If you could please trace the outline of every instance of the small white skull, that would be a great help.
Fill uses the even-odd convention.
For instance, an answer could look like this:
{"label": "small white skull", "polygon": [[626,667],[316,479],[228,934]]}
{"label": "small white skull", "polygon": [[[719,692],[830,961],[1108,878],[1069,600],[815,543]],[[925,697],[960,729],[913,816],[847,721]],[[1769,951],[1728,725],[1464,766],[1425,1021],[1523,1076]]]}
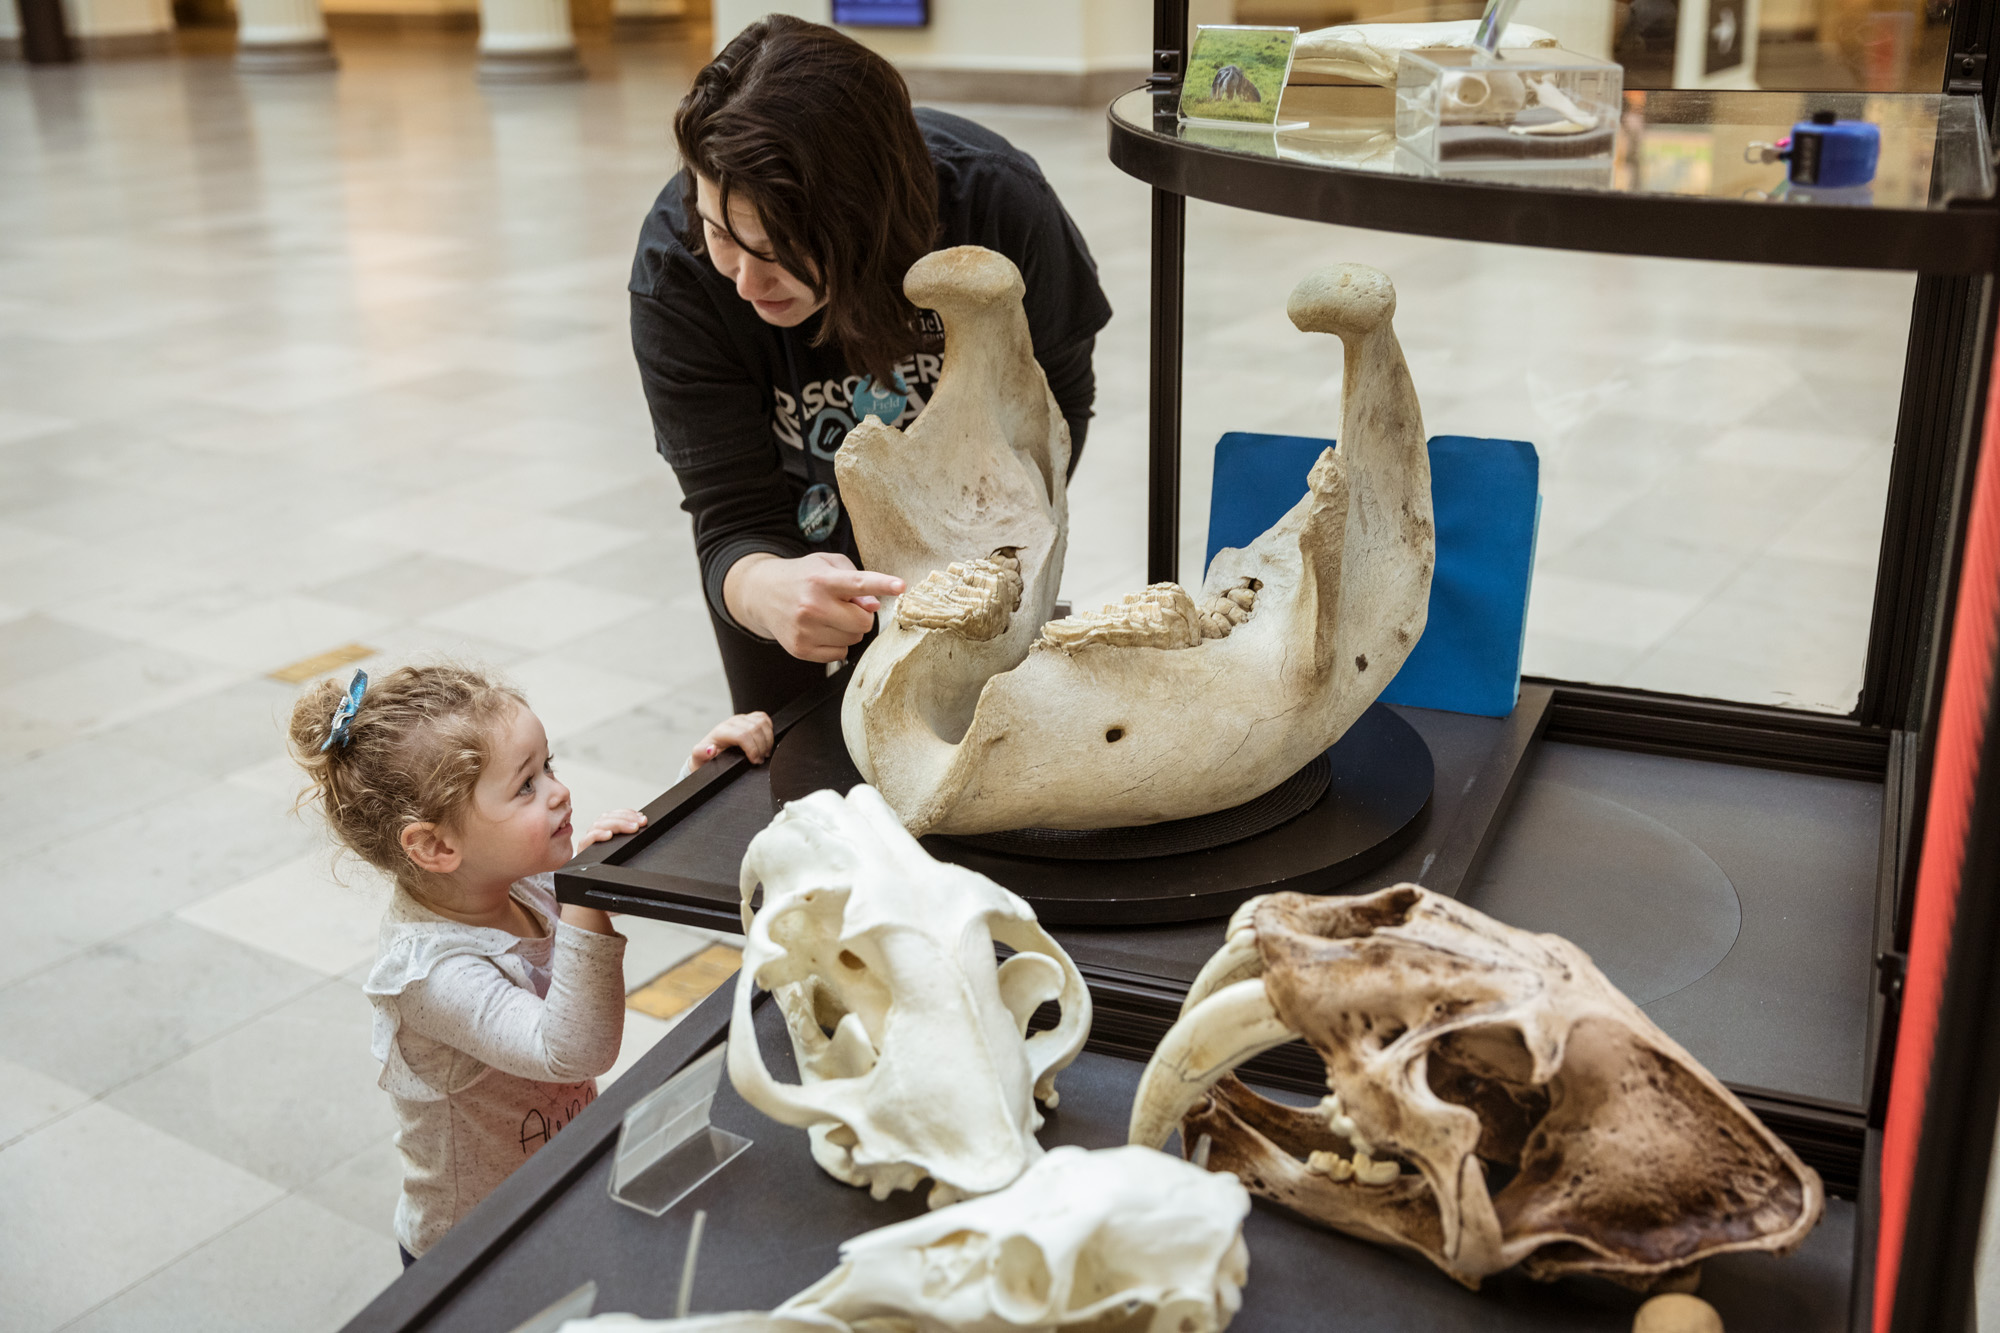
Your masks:
{"label": "small white skull", "polygon": [[566,1333],[609,1328],[684,1333],[1008,1333],[1088,1328],[1095,1333],[1221,1333],[1239,1309],[1249,1261],[1240,1230],[1251,1206],[1248,1194],[1231,1176],[1210,1173],[1150,1149],[1128,1147],[1094,1151],[1068,1146],[1052,1149],[1006,1190],[858,1236],[842,1245],[840,1267],[768,1314],[701,1315],[684,1321],[645,1321],[617,1314],[565,1325]]}
{"label": "small white skull", "polygon": [[1446,70],[1442,77],[1439,113],[1445,123],[1507,123],[1530,101],[1528,89],[1521,75],[1502,71]]}
{"label": "small white skull", "polygon": [[[846,797],[825,790],[789,804],[748,846],[741,873],[746,945],[736,995],[727,1062],[732,1082],[747,1102],[778,1121],[810,1130],[814,1159],[835,1178],[870,1189],[877,1199],[932,1178],[931,1206],[1005,1188],[1039,1155],[1037,1098],[1055,1105],[1054,1076],[1077,1056],[1090,1030],[1091,1006],[1083,977],[1022,900],[981,874],[931,859],[872,787],[856,786]],[[785,1018],[802,1080],[782,1085],[770,1074],[757,1044],[750,1003],[757,987],[772,990]],[[1060,1006],[1058,1026],[1027,1037],[1029,1017],[1047,999]],[[996,966],[996,942],[1016,952]],[[753,915],[750,901],[761,883],[764,903]]]}
{"label": "small white skull", "polygon": [[[1365,896],[1319,898],[1287,893],[1252,900],[1234,916],[1227,940],[1190,989],[1187,1005],[1148,1065],[1132,1109],[1131,1141],[1157,1147],[1178,1127],[1184,1139],[1210,1138],[1209,1166],[1234,1172],[1256,1192],[1349,1235],[1412,1247],[1467,1286],[1517,1263],[1533,1278],[1591,1273],[1643,1289],[1682,1280],[1705,1258],[1732,1251],[1791,1252],[1815,1226],[1823,1206],[1822,1182],[1731,1093],[1610,984],[1579,948],[1558,936],[1522,931],[1412,884]],[[1254,1094],[1229,1072],[1253,1054],[1302,1036],[1325,1061],[1330,1095],[1311,1111],[1277,1104]]]}

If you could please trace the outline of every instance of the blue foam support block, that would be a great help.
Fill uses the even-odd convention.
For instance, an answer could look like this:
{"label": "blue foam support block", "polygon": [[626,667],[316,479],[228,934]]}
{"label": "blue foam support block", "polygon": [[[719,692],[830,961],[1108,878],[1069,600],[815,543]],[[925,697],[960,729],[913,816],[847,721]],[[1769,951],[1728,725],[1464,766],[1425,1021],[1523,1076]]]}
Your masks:
{"label": "blue foam support block", "polygon": [[[1539,515],[1538,456],[1529,442],[1440,435],[1429,440],[1437,546],[1427,625],[1423,636],[1381,698],[1394,704],[1505,717],[1517,703],[1529,589]],[[1217,443],[1206,564],[1223,548],[1247,546],[1304,496],[1310,467],[1333,440],[1232,431]]]}

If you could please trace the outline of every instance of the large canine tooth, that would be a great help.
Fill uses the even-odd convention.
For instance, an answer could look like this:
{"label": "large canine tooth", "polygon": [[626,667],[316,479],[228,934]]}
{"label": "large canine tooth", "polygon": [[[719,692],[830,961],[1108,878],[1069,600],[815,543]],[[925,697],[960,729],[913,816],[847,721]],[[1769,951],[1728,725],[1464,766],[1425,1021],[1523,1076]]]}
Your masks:
{"label": "large canine tooth", "polygon": [[1262,976],[1264,967],[1254,928],[1231,932],[1220,950],[1209,959],[1191,985],[1180,1011],[1182,1017],[1215,992],[1240,981]]}
{"label": "large canine tooth", "polygon": [[1249,1058],[1294,1038],[1298,1034],[1278,1016],[1261,979],[1239,981],[1215,991],[1179,1019],[1162,1040],[1146,1068],[1135,1096],[1127,1140],[1158,1149],[1163,1146],[1187,1113],[1214,1083]]}
{"label": "large canine tooth", "polygon": [[1003,550],[988,558],[952,563],[943,571],[934,570],[898,599],[894,615],[899,626],[905,629],[926,629],[953,632],[971,640],[990,640],[1005,632],[1022,599],[1023,585],[1016,556]]}

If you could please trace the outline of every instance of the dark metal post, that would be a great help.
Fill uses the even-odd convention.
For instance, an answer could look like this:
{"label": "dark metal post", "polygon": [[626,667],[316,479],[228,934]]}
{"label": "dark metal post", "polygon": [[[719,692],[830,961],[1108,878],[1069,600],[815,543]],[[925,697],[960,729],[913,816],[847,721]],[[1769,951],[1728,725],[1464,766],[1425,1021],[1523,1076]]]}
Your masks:
{"label": "dark metal post", "polygon": [[19,15],[23,57],[29,63],[41,64],[66,63],[76,60],[75,46],[68,35],[60,0],[18,0],[17,9]]}
{"label": "dark metal post", "polygon": [[[1185,197],[1156,187],[1151,191],[1151,276],[1148,511],[1148,582],[1178,581],[1185,225]],[[1154,0],[1154,64],[1148,84],[1153,94],[1155,122],[1170,129],[1176,115],[1187,40],[1188,0]]]}
{"label": "dark metal post", "polygon": [[1185,198],[1157,188],[1151,191],[1152,230],[1148,509],[1148,583],[1177,581],[1180,501]]}

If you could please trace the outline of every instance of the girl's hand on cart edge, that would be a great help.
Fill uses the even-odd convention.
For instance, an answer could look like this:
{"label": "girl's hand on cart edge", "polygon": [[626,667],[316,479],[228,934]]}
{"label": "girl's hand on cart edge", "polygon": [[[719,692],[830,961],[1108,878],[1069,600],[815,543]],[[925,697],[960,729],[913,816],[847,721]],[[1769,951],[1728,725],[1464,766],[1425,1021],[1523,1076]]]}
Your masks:
{"label": "girl's hand on cart edge", "polygon": [[761,764],[771,753],[774,742],[773,724],[769,716],[761,711],[732,716],[719,724],[694,746],[690,758],[690,771],[699,769],[725,749],[732,747],[740,749],[753,764]]}
{"label": "girl's hand on cart edge", "polygon": [[619,836],[637,831],[649,822],[643,813],[628,809],[620,809],[600,815],[589,829],[585,830],[576,840],[575,849],[579,853],[587,846]]}

